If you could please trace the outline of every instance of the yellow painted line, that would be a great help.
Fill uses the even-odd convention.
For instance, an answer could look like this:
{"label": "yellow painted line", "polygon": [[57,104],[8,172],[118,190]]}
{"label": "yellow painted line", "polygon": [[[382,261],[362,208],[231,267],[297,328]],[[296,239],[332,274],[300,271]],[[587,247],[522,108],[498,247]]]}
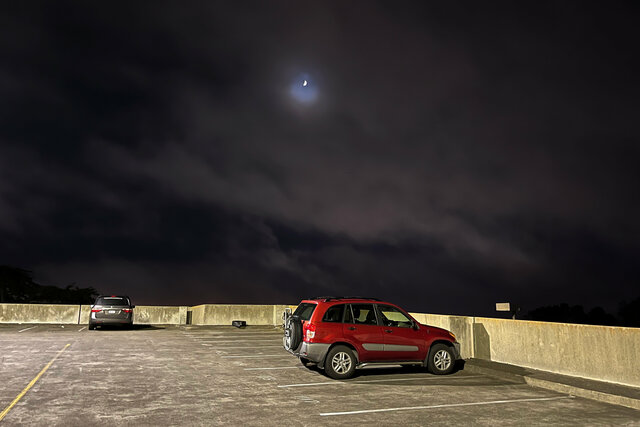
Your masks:
{"label": "yellow painted line", "polygon": [[9,412],[18,402],[33,386],[40,378],[50,367],[55,361],[71,344],[66,344],[64,348],[57,353],[53,358],[31,381],[17,396],[0,414],[0,422]]}

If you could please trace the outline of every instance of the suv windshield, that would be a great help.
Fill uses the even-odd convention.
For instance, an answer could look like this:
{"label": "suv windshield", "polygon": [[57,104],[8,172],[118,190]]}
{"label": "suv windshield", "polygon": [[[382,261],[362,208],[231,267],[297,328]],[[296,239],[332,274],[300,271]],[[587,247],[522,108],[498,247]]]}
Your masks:
{"label": "suv windshield", "polygon": [[301,303],[296,309],[293,314],[293,315],[297,316],[302,320],[307,321],[311,318],[312,314],[315,309],[317,305],[312,303]]}
{"label": "suv windshield", "polygon": [[99,298],[98,298],[95,305],[106,305],[125,306],[129,306],[129,302],[127,298],[119,297],[101,297]]}

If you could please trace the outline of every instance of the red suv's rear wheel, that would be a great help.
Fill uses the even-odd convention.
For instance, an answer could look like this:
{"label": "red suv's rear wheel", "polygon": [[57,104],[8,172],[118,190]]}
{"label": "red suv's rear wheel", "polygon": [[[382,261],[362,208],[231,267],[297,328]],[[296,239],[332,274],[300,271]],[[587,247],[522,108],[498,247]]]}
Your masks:
{"label": "red suv's rear wheel", "polygon": [[343,345],[339,345],[332,348],[327,355],[324,366],[325,366],[325,371],[328,376],[335,379],[345,379],[350,378],[354,374],[356,363],[355,355],[351,349]]}

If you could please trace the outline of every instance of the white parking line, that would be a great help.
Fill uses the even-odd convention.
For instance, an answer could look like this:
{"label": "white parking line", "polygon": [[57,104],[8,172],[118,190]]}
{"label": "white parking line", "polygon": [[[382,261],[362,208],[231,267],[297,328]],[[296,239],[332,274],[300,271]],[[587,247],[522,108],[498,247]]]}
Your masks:
{"label": "white parking line", "polygon": [[[312,386],[327,385],[347,385],[352,384],[359,385],[371,383],[384,382],[407,381],[432,380],[438,379],[442,379],[445,377],[434,376],[429,377],[402,378],[388,379],[371,380],[359,381],[335,381],[312,383],[293,384],[285,385],[278,385],[279,388],[300,387]],[[468,378],[472,378],[481,377],[478,375],[467,375],[463,376],[448,377],[447,380],[455,379]]]}
{"label": "white parking line", "polygon": [[283,332],[267,332],[263,333],[257,332],[250,332],[245,333],[228,333],[200,334],[197,335],[201,336],[220,337],[235,336],[283,336]]}
{"label": "white parking line", "polygon": [[320,413],[319,416],[326,416],[347,415],[371,413],[414,410],[432,409],[441,408],[472,406],[488,405],[512,403],[542,401],[547,401],[565,399],[573,399],[575,396],[557,396],[559,397],[543,398],[535,398],[491,401],[449,404],[434,405],[426,406],[402,407],[378,409],[363,410],[339,412]]}
{"label": "white parking line", "polygon": [[29,327],[18,331],[19,333],[32,329],[37,328],[37,326],[31,326],[33,327]]}
{"label": "white parking line", "polygon": [[[216,349],[245,349],[264,348],[283,348],[283,346],[281,345],[262,345],[258,346],[215,346]],[[207,345],[211,346],[211,344],[201,344],[203,345]]]}
{"label": "white parking line", "polygon": [[262,342],[271,343],[276,342],[278,341],[270,340],[240,340],[222,341],[202,340],[197,342],[216,343],[223,343],[227,344],[232,343],[244,343],[242,342],[251,343],[257,343]]}
{"label": "white parking line", "polygon": [[287,366],[285,367],[273,367],[253,368],[245,368],[243,369],[249,371],[260,370],[272,370],[291,369],[307,369],[303,367],[293,366]]}
{"label": "white parking line", "polygon": [[77,332],[79,332],[87,328],[85,327],[80,328]]}
{"label": "white parking line", "polygon": [[253,358],[274,357],[289,357],[291,356],[288,352],[287,354],[271,355],[246,355],[248,356],[242,355],[222,356],[220,357],[223,358]]}
{"label": "white parking line", "polygon": [[[237,339],[240,340],[244,340],[251,341],[246,338],[262,339],[269,338],[269,337],[262,335],[258,336],[258,335],[253,336],[251,335],[247,335],[240,337],[241,336],[215,337],[197,337],[192,338],[199,341],[205,340],[206,341],[212,341],[233,340]],[[273,340],[282,339],[282,335],[274,335],[271,339]]]}

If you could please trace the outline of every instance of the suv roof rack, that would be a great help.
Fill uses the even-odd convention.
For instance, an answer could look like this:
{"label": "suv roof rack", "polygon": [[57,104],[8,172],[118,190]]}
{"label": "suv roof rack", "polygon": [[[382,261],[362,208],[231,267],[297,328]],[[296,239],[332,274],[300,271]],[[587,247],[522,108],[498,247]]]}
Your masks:
{"label": "suv roof rack", "polygon": [[381,301],[380,299],[372,297],[352,296],[321,296],[317,297],[309,298],[312,300],[324,300],[324,302],[327,302],[332,300],[353,299],[361,299],[377,301]]}

